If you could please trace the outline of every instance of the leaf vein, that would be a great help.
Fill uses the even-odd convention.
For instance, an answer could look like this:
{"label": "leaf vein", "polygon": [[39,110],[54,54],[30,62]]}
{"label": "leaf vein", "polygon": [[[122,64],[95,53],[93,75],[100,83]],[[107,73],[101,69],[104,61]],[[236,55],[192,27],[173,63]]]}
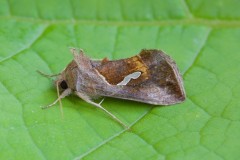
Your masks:
{"label": "leaf vein", "polygon": [[21,105],[21,115],[25,130],[26,130],[27,134],[30,139],[32,143],[35,147],[37,150],[37,151],[42,158],[43,159],[47,159],[40,148],[39,147],[34,140],[30,132],[28,126],[27,128],[26,123],[24,117],[23,106],[24,106],[23,104],[18,97],[11,92],[6,85],[1,82],[2,84],[2,86],[4,86],[8,93],[14,97],[17,102]]}
{"label": "leaf vein", "polygon": [[185,75],[193,68],[195,63],[196,63],[202,52],[206,44],[208,39],[209,39],[212,29],[209,29],[209,30],[206,35],[203,43],[202,44],[202,45],[196,53],[192,61],[185,71],[183,71],[183,75]]}
{"label": "leaf vein", "polygon": [[[75,158],[75,160],[79,160],[85,157],[95,151],[101,147],[105,144],[108,143],[114,139],[118,137],[124,133],[128,131],[128,129],[125,129],[120,132],[110,137],[102,142],[98,145],[94,147],[88,151],[78,157]],[[153,108],[152,106],[149,110],[148,110],[141,116],[130,125],[129,128],[132,128],[136,123],[142,119],[149,113],[150,113]]]}
{"label": "leaf vein", "polygon": [[0,61],[0,63],[1,63],[10,59],[22,53],[26,50],[30,48],[35,42],[36,44],[36,41],[40,39],[44,34],[48,27],[49,26],[44,26],[46,27],[43,27],[41,32],[35,37],[34,37],[30,43],[26,45],[24,45],[26,46],[20,49],[18,49],[20,50],[16,52],[5,58]]}
{"label": "leaf vein", "polygon": [[16,21],[25,22],[41,23],[50,24],[81,24],[100,25],[121,26],[167,26],[180,25],[178,24],[185,25],[202,25],[209,26],[213,28],[235,27],[240,27],[240,19],[234,19],[230,20],[226,19],[214,19],[196,18],[192,19],[190,18],[176,19],[164,20],[158,21],[160,20],[147,21],[141,20],[137,21],[131,20],[120,20],[116,21],[106,20],[96,20],[78,19],[80,20],[64,19],[50,20],[38,18],[32,18],[16,16],[10,16],[12,15],[8,16],[0,16],[0,19],[8,20],[12,19],[11,20],[15,19]]}
{"label": "leaf vein", "polygon": [[183,0],[181,1],[185,10],[190,18],[194,17],[193,16],[188,5],[187,1],[185,0]]}

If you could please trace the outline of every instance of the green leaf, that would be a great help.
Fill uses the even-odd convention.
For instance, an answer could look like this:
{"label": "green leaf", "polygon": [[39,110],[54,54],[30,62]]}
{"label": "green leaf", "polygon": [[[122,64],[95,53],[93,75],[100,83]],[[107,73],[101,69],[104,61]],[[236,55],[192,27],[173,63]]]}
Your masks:
{"label": "green leaf", "polygon": [[[240,158],[240,106],[240,56],[239,52],[240,48],[240,2],[236,0],[217,0],[213,1],[201,0],[148,0],[133,0],[129,1],[119,0],[112,1],[108,0],[59,0],[0,0],[0,7],[0,138],[0,159],[116,159],[167,159],[171,160],[180,159],[220,159],[232,160]],[[73,96],[68,97],[63,100],[64,117],[61,116],[58,106],[42,111],[40,107],[49,104],[58,96],[51,80],[39,75],[35,70],[40,70],[46,73],[59,73],[72,60],[72,56],[69,52],[69,47],[80,47],[92,58],[99,59],[106,57],[113,59],[125,58],[137,54],[142,48],[155,48],[163,50],[169,54],[177,63],[183,76],[188,100],[181,104],[164,107],[111,98],[104,99],[103,106],[132,128],[127,131],[100,110]]]}

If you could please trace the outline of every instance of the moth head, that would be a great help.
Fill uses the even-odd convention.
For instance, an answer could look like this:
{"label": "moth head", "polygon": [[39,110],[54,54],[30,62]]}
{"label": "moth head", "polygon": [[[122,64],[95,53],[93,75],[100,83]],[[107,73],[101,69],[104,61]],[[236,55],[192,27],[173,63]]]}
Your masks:
{"label": "moth head", "polygon": [[70,67],[66,67],[68,68],[65,68],[59,76],[58,75],[55,81],[55,86],[59,88],[59,92],[61,93],[66,90],[70,90],[75,91],[76,89],[76,81],[77,77],[76,70]]}
{"label": "moth head", "polygon": [[56,86],[57,84],[60,91],[61,92],[69,88],[67,83],[66,80],[59,80],[61,81],[57,81]]}
{"label": "moth head", "polygon": [[60,74],[54,82],[57,89],[58,87],[59,92],[61,93],[66,90],[69,89],[69,85],[67,79],[66,79],[61,75]]}
{"label": "moth head", "polygon": [[70,95],[72,93],[72,89],[70,88],[69,87],[68,82],[63,78],[62,77],[60,74],[55,81],[56,89],[57,87],[57,92],[60,103],[61,106],[61,99],[65,97],[66,96]]}

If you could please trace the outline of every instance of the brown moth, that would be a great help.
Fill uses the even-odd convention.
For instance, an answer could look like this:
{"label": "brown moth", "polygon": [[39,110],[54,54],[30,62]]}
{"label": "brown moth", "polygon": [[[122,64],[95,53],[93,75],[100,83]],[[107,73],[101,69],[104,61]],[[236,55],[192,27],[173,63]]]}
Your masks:
{"label": "brown moth", "polygon": [[110,115],[115,120],[124,126],[128,127],[112,114],[101,106],[102,101],[96,104],[93,100],[99,97],[111,97],[136,101],[156,105],[169,105],[179,103],[185,101],[185,93],[181,76],[175,62],[170,57],[160,50],[143,50],[137,55],[130,58],[117,60],[109,60],[105,58],[102,60],[92,60],[84,54],[83,50],[77,51],[74,47],[70,50],[73,54],[74,58],[61,73],[54,75],[44,75],[47,76],[57,76],[55,83],[58,93],[58,98],[55,102],[43,108],[51,107],[59,101],[61,107],[61,99],[73,93],[85,101],[101,109]]}

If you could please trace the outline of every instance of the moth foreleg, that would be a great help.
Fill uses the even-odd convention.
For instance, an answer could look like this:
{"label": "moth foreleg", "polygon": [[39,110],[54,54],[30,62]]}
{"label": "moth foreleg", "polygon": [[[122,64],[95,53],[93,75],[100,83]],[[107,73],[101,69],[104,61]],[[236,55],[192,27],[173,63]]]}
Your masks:
{"label": "moth foreleg", "polygon": [[59,95],[59,97],[52,103],[46,106],[40,108],[45,109],[52,107],[53,106],[59,101],[65,97],[71,94],[71,92],[72,92],[70,88],[69,89],[65,89],[67,90],[63,91],[61,95]]}
{"label": "moth foreleg", "polygon": [[91,100],[88,96],[84,94],[79,92],[75,92],[77,96],[84,100],[85,101],[95,106],[96,107],[100,108],[101,109],[114,119],[116,121],[123,126],[128,129],[129,127],[126,125],[114,115],[110,112],[101,106],[101,102],[102,103],[104,99],[99,103],[96,103],[92,101]]}

